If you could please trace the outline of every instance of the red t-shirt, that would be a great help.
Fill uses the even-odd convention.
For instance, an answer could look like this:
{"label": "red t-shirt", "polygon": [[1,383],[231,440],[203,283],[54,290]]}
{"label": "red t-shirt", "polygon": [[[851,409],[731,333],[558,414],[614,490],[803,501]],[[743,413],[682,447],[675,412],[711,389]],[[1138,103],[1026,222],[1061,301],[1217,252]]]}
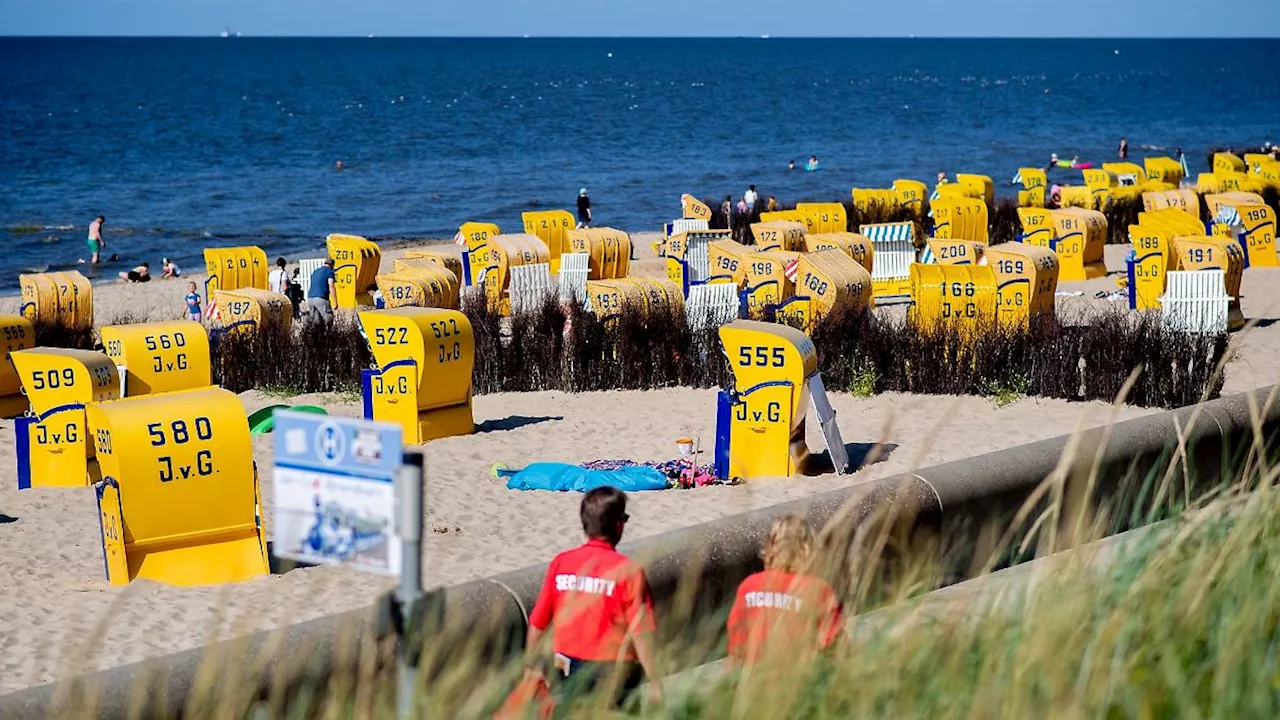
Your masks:
{"label": "red t-shirt", "polygon": [[740,586],[728,620],[729,656],[749,663],[759,660],[776,643],[788,658],[795,658],[798,651],[826,648],[833,644],[839,635],[843,623],[841,606],[831,586],[823,579],[774,570],[766,570],[749,576]]}
{"label": "red t-shirt", "polygon": [[543,586],[529,619],[531,625],[540,630],[552,627],[554,651],[577,660],[597,662],[636,661],[636,655],[628,637],[631,633],[652,632],[655,626],[653,606],[643,569],[604,540],[590,539],[584,545],[557,555],[550,563]]}

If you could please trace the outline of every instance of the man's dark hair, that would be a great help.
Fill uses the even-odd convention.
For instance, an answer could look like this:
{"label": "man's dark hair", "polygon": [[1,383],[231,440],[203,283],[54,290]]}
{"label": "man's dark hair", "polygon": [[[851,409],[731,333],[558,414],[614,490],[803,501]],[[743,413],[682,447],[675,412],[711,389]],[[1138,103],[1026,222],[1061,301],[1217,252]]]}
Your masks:
{"label": "man's dark hair", "polygon": [[605,538],[613,535],[618,524],[625,520],[627,495],[615,487],[605,486],[590,491],[584,495],[580,508],[580,517],[584,533],[590,538]]}
{"label": "man's dark hair", "polygon": [[749,189],[753,191],[756,190],[756,186],[753,184],[749,186]]}
{"label": "man's dark hair", "polygon": [[286,259],[282,257],[277,257],[276,265],[282,268],[286,267],[287,263]]}

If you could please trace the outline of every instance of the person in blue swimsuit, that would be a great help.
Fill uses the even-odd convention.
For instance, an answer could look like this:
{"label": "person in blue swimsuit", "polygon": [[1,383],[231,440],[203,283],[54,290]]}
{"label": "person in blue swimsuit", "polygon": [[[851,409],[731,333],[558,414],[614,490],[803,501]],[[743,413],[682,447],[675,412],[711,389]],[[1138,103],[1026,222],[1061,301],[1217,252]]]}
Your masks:
{"label": "person in blue swimsuit", "polygon": [[196,322],[200,322],[202,318],[201,301],[201,297],[197,290],[197,286],[195,282],[188,282],[188,292],[184,299],[187,307],[187,311],[188,319]]}

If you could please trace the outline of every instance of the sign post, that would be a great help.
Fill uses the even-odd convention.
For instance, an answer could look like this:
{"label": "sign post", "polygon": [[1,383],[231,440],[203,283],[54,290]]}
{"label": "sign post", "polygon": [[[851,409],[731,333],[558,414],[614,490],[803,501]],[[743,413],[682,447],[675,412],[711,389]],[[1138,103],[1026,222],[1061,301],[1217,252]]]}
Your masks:
{"label": "sign post", "polygon": [[422,597],[421,559],[423,512],[423,455],[419,452],[404,453],[400,425],[279,410],[275,412],[274,555],[312,564],[342,564],[375,573],[400,577],[394,597],[403,622],[397,624],[398,692],[397,705],[401,719],[412,715],[417,653],[404,640],[414,604]]}
{"label": "sign post", "polygon": [[416,684],[418,648],[410,648],[404,640],[405,628],[414,618],[413,607],[423,594],[421,567],[422,547],[424,458],[422,452],[404,452],[403,463],[396,476],[396,495],[398,507],[396,533],[401,545],[402,570],[395,596],[403,622],[400,631],[402,635],[397,644],[397,665],[398,717],[403,720],[413,717],[413,690]]}

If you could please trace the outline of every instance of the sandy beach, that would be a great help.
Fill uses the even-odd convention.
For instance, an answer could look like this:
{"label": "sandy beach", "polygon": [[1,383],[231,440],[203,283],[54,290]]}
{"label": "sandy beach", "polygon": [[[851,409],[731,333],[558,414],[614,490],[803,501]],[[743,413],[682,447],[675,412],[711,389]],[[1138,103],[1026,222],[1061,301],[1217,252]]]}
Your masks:
{"label": "sandy beach", "polygon": [[[182,589],[142,580],[120,588],[105,584],[96,506],[92,488],[17,490],[11,420],[0,423],[0,589],[0,693],[190,648],[215,640],[365,606],[393,584],[391,580],[331,566],[302,569],[234,585]],[[603,458],[662,460],[673,457],[675,437],[699,437],[707,458],[714,442],[715,391],[678,388],[645,392],[496,394],[475,398],[476,434],[427,443],[427,500],[424,568],[429,585],[451,584],[537,563],[580,542],[576,494],[510,491],[487,472],[494,461],[519,466],[538,460],[574,463]],[[884,394],[864,400],[840,393],[832,394],[844,439],[869,461],[851,477],[831,475],[755,482],[741,486],[641,493],[634,497],[627,539],[635,539],[929,465],[992,451],[1157,411],[1150,409],[1027,398],[999,409],[987,398]],[[1280,270],[1251,269],[1244,274],[1243,312],[1258,325],[1235,336],[1224,395],[1276,382],[1279,368],[1274,359],[1280,348]],[[94,286],[95,311],[99,326],[125,314],[156,319],[180,318],[186,282],[194,277],[135,285],[111,282]],[[262,480],[264,517],[271,521],[273,435],[254,437],[254,453]],[[1060,285],[1060,290],[1084,295],[1059,299],[1062,307],[1098,305],[1094,292],[1116,287],[1111,278]],[[635,233],[633,274],[662,276],[662,264],[648,248],[654,233]],[[317,394],[286,401],[321,404],[335,414],[357,417],[361,405],[354,399]],[[250,391],[240,396],[248,412],[282,400]],[[1108,268],[1122,270],[1125,246],[1107,246]],[[17,297],[0,298],[0,312],[16,312]],[[808,426],[810,447],[819,449],[821,440],[813,421]],[[384,268],[399,251],[383,254]]]}

